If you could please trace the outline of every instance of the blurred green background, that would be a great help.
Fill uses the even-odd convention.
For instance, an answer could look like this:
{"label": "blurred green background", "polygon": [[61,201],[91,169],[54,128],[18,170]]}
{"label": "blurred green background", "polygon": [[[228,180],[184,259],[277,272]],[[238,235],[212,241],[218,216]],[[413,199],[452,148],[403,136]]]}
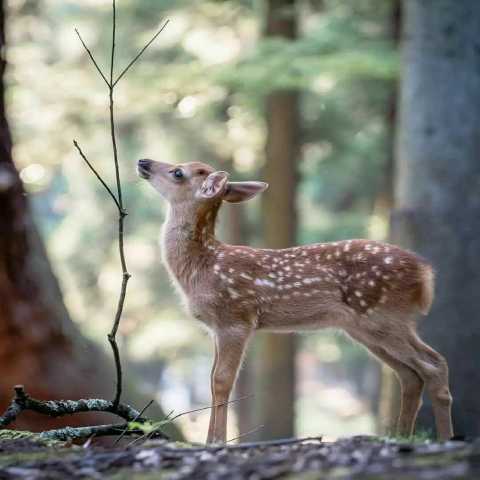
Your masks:
{"label": "blurred green background", "polygon": [[[167,17],[171,23],[116,90],[116,104],[120,157],[127,209],[126,253],[132,278],[120,331],[122,353],[128,376],[161,401],[165,410],[181,411],[209,404],[210,339],[184,313],[159,259],[158,236],[166,207],[158,195],[135,177],[135,160],[147,157],[175,163],[199,160],[230,171],[236,179],[262,179],[265,166],[265,97],[275,89],[301,91],[299,103],[300,147],[297,203],[299,244],[352,237],[386,238],[392,149],[390,117],[398,70],[396,46],[392,31],[395,3],[383,0],[348,2],[338,0],[300,1],[294,6],[300,34],[296,42],[262,36],[266,8],[262,1],[122,1],[118,2],[118,68],[125,65]],[[111,1],[17,0],[10,2],[7,106],[14,140],[14,158],[27,189],[55,271],[59,278],[68,310],[85,335],[107,347],[105,339],[117,301],[119,270],[116,246],[115,209],[71,146],[75,137],[101,173],[111,184],[114,179],[107,125],[106,88],[90,64],[73,30],[77,27],[105,70],[109,61]],[[374,432],[380,371],[363,350],[339,335],[325,333],[300,337],[296,363],[297,372],[296,427],[298,436],[322,433],[328,436]],[[240,227],[248,243],[262,245],[260,204],[257,200],[248,206]],[[203,440],[209,411],[181,418],[183,430],[189,439]],[[224,218],[219,229],[228,237],[228,222]],[[239,431],[233,416],[230,432]]]}
{"label": "blurred green background", "polygon": [[[166,207],[159,196],[135,175],[135,162],[141,157],[173,162],[202,161],[231,172],[233,179],[292,179],[284,194],[296,205],[296,222],[290,212],[279,208],[275,215],[259,200],[224,209],[218,230],[222,240],[267,247],[276,233],[265,233],[265,226],[289,224],[291,244],[363,237],[382,240],[389,238],[389,216],[394,204],[394,134],[397,127],[398,80],[411,60],[400,61],[401,5],[400,0],[231,0],[221,1],[119,0],[118,5],[117,73],[125,66],[167,18],[170,24],[116,89],[116,114],[122,176],[127,209],[126,254],[132,278],[119,334],[126,377],[148,396],[158,399],[164,410],[187,411],[210,402],[209,376],[212,351],[210,339],[185,313],[160,261],[158,238]],[[14,0],[8,1],[6,103],[13,139],[13,157],[25,186],[69,312],[83,334],[107,349],[106,335],[110,328],[116,305],[120,279],[114,207],[71,145],[74,137],[104,177],[113,185],[114,174],[108,128],[107,90],[88,59],[73,29],[78,28],[104,70],[108,67],[111,30],[111,0]],[[295,370],[295,433],[300,436],[323,433],[327,439],[349,434],[383,432],[392,419],[389,405],[396,394],[388,371],[383,371],[361,347],[330,331],[296,337]],[[255,395],[239,403],[230,419],[229,438],[256,428],[263,423],[255,396],[263,396],[258,381],[260,345],[255,345],[247,359],[236,395]],[[272,107],[281,94],[291,99],[295,116],[289,133],[296,143],[290,169],[279,168],[268,155],[268,145],[274,144]],[[179,424],[188,440],[205,440],[209,411],[180,417]],[[439,241],[435,255],[440,259],[446,252]],[[411,1],[410,19],[414,17],[416,1]],[[261,401],[281,402],[282,395]],[[476,199],[474,187],[465,192]],[[470,279],[464,271],[458,281]],[[448,298],[450,306],[462,302]]]}

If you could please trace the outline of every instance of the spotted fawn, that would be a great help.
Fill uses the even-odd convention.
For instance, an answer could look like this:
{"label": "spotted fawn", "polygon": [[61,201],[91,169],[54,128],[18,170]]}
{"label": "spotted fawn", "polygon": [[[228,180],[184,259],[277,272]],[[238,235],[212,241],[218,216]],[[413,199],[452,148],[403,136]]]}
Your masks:
{"label": "spotted fawn", "polygon": [[147,180],[168,201],[168,213],[163,227],[162,244],[163,261],[190,314],[205,325],[213,338],[215,350],[211,379],[212,406],[207,442],[220,443],[226,441],[227,403],[249,340],[256,330],[279,332],[292,332],[332,327],[339,329],[364,346],[376,357],[394,370],[401,384],[401,407],[397,432],[404,436],[412,435],[425,386],[432,401],[438,438],[445,441],[452,436],[451,407],[452,400],[448,385],[448,367],[444,358],[420,339],[416,332],[416,317],[429,311],[434,297],[434,276],[432,268],[426,261],[415,254],[390,244],[360,239],[315,244],[275,250],[225,244],[215,238],[215,221],[223,201],[236,203],[249,200],[269,187],[263,182],[229,182],[227,173],[197,162],[174,165],[146,159],[138,161],[138,175]]}

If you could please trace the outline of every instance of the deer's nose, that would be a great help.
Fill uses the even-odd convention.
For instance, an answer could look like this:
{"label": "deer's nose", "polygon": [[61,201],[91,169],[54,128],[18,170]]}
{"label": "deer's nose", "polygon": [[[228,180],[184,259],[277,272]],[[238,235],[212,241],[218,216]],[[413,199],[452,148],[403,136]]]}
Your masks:
{"label": "deer's nose", "polygon": [[145,171],[149,171],[152,163],[152,161],[148,159],[140,159],[138,162],[138,167]]}
{"label": "deer's nose", "polygon": [[151,171],[152,161],[147,159],[142,159],[137,162],[137,172],[140,177],[144,179],[149,179],[151,174]]}

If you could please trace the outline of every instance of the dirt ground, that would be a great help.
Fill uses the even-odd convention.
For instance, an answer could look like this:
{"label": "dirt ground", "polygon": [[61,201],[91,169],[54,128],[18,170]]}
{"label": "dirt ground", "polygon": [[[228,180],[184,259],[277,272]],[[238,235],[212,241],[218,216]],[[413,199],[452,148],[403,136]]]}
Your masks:
{"label": "dirt ground", "polygon": [[480,440],[473,442],[449,442],[445,444],[424,443],[413,444],[369,437],[354,437],[330,443],[315,438],[278,445],[233,445],[226,447],[192,447],[159,441],[153,441],[144,444],[124,445],[112,448],[70,446],[62,444],[45,444],[30,436],[18,434],[17,438],[2,439],[0,434],[0,479],[82,479],[143,480],[152,479],[173,480],[194,479],[223,480],[249,479],[254,480],[269,479],[304,480],[327,479],[428,479],[441,480],[449,478],[480,479]]}

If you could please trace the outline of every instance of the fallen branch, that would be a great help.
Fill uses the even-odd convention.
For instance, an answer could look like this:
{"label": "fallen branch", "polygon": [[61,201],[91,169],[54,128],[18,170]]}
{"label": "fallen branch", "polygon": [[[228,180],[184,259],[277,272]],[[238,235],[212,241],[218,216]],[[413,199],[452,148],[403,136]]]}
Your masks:
{"label": "fallen branch", "polygon": [[47,415],[54,418],[77,413],[86,412],[104,412],[114,414],[129,422],[134,421],[143,423],[148,420],[143,418],[137,410],[126,404],[118,404],[116,407],[113,402],[108,400],[95,398],[74,400],[52,400],[44,401],[32,398],[25,391],[23,385],[18,385],[14,387],[15,395],[3,416],[0,417],[0,427],[4,427],[14,422],[19,414],[25,411],[32,411],[41,414]]}
{"label": "fallen branch", "polygon": [[219,445],[206,445],[203,447],[183,448],[177,448],[166,447],[164,448],[178,453],[183,452],[190,452],[192,453],[206,451],[213,452],[221,450],[240,450],[254,448],[265,448],[296,444],[300,444],[308,442],[322,442],[323,437],[319,436],[315,437],[295,438],[286,438],[282,439],[242,443],[235,445],[227,445],[223,444]]}
{"label": "fallen branch", "polygon": [[[31,411],[55,418],[67,415],[85,412],[100,412],[111,413],[120,417],[129,422],[147,423],[147,419],[142,417],[142,413],[150,406],[151,402],[140,412],[128,405],[120,403],[115,406],[113,402],[108,400],[95,398],[74,400],[53,400],[43,401],[30,397],[25,391],[22,385],[14,386],[15,395],[5,413],[0,418],[0,427],[4,428],[14,422],[23,411]],[[38,435],[43,439],[64,441],[69,440],[77,440],[93,436],[128,435],[144,435],[144,431],[138,428],[131,429],[129,423],[114,424],[80,427],[69,427],[44,431]],[[168,437],[157,429],[152,436],[158,438],[167,439]]]}

